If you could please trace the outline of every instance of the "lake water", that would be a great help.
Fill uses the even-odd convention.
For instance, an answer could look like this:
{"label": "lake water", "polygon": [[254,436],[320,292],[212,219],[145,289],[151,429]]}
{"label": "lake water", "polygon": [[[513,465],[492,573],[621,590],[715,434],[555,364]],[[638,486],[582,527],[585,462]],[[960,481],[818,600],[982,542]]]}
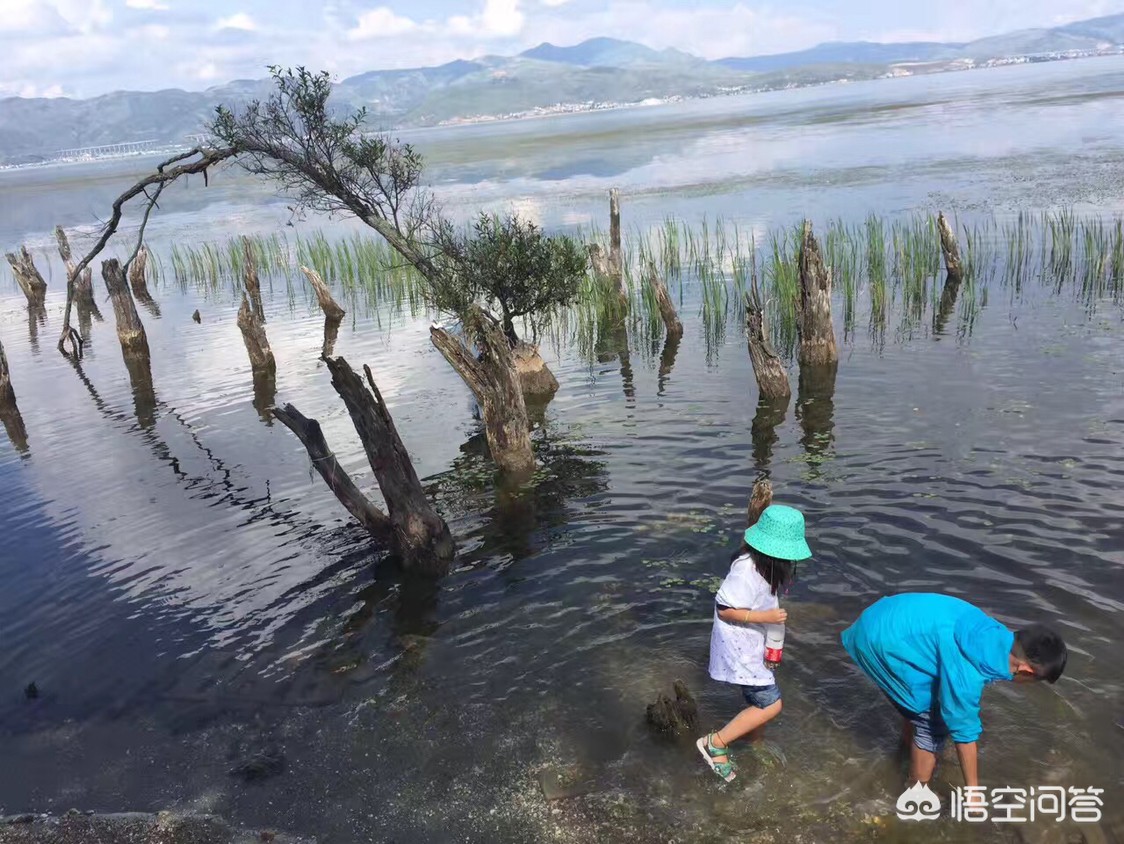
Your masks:
{"label": "lake water", "polygon": [[[175,806],[218,812],[242,825],[283,828],[329,841],[634,841],[1065,840],[1061,825],[900,825],[892,812],[905,775],[895,755],[897,717],[842,653],[837,634],[881,594],[930,589],[967,597],[1012,627],[1042,619],[1062,629],[1072,650],[1067,674],[1055,687],[994,687],[985,694],[982,769],[986,785],[1103,787],[1108,818],[1119,819],[1124,703],[1118,652],[1124,629],[1124,329],[1118,296],[1034,283],[985,287],[972,323],[872,337],[861,327],[846,341],[833,396],[797,396],[776,428],[755,427],[757,389],[736,321],[716,344],[705,341],[697,291],[684,282],[685,338],[668,372],[657,344],[604,345],[591,361],[568,342],[545,350],[562,387],[535,430],[543,478],[519,497],[494,491],[468,390],[428,342],[426,318],[377,313],[352,300],[335,353],[370,366],[415,462],[461,547],[454,572],[438,583],[411,581],[386,568],[316,475],[297,440],[256,406],[231,290],[160,285],[158,317],[142,309],[152,349],[153,397],[133,395],[106,304],[78,370],[53,350],[61,325],[63,270],[48,248],[55,223],[77,228],[79,248],[144,161],[0,173],[0,242],[31,244],[50,283],[46,324],[31,319],[10,277],[1,282],[0,327],[28,442],[0,438],[0,811],[153,810]],[[1124,206],[1124,58],[1108,58],[710,100],[673,106],[414,133],[438,193],[453,213],[512,206],[553,228],[603,221],[608,186],[623,188],[626,226],[646,230],[670,213],[690,222],[718,216],[758,230],[794,221],[954,211],[965,220],[1063,208],[1110,217]],[[713,729],[738,711],[741,695],[705,677],[714,583],[726,572],[751,484],[765,470],[781,500],[805,510],[814,554],[785,601],[791,619],[781,682],[786,710],[769,731],[775,754],[742,752],[740,779],[722,787],[688,744],[657,740],[644,725],[644,706],[679,677],[697,693],[704,725]],[[154,254],[166,257],[171,244],[278,230],[354,231],[351,222],[293,218],[284,200],[232,171],[168,191],[149,233]],[[359,441],[319,359],[322,319],[303,287],[293,298],[278,278],[265,301],[278,369],[277,398],[320,420],[344,467],[372,486]],[[538,780],[555,773],[585,781],[588,794],[547,804]],[[264,754],[284,769],[249,783],[229,771]],[[960,777],[951,760],[937,774],[941,794]]]}

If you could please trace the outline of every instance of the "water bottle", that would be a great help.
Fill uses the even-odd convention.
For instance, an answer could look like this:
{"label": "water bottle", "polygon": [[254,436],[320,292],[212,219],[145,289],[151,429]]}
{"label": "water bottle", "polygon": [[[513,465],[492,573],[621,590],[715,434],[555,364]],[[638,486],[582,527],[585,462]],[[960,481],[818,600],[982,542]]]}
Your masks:
{"label": "water bottle", "polygon": [[771,670],[777,668],[782,661],[785,628],[784,624],[768,624],[765,628],[765,643],[764,660],[765,666]]}

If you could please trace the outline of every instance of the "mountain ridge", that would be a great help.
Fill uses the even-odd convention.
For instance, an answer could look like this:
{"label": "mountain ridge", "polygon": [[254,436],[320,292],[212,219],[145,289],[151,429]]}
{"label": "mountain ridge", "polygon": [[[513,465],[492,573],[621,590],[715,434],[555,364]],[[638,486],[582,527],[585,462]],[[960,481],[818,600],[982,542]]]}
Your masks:
{"label": "mountain ridge", "polygon": [[[802,51],[709,60],[672,48],[659,50],[636,42],[600,36],[567,47],[545,42],[515,55],[458,59],[431,67],[368,71],[337,81],[333,97],[343,108],[367,107],[371,128],[380,130],[470,120],[501,118],[553,110],[580,110],[659,99],[687,98],[964,67],[983,62],[1067,53],[1092,54],[1101,51],[1124,51],[1124,14],[1115,14],[1047,28],[1024,29],[966,42],[827,42]],[[116,91],[89,99],[0,98],[0,164],[17,164],[48,160],[57,151],[141,141],[176,144],[201,131],[218,103],[236,104],[265,96],[270,89],[269,79],[238,79],[202,90]]]}

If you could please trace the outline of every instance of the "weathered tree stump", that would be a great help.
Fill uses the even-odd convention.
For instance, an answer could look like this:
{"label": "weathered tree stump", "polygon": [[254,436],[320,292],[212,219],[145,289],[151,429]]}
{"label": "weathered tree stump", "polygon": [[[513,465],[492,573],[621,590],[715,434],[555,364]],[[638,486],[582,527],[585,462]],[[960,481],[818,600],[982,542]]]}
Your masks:
{"label": "weathered tree stump", "polygon": [[257,269],[257,262],[252,243],[248,237],[243,236],[242,240],[243,252],[243,275],[244,285],[255,317],[263,325],[267,322],[262,299],[260,280]]}
{"label": "weathered tree stump", "polygon": [[665,282],[660,277],[654,261],[648,259],[646,269],[647,281],[655,296],[668,337],[675,336],[682,337],[684,330]]}
{"label": "weathered tree stump", "polygon": [[364,367],[370,391],[342,357],[326,359],[334,387],[346,405],[385,500],[388,514],[384,514],[363,495],[343,470],[326,444],[318,424],[302,416],[290,405],[275,411],[276,417],[299,437],[305,445],[317,469],[344,506],[374,535],[389,542],[402,559],[404,567],[430,574],[444,573],[456,552],[448,525],[437,514],[427,498],[389,412],[368,367]]}
{"label": "weathered tree stump", "polygon": [[479,357],[472,354],[466,344],[436,325],[431,327],[431,341],[471,389],[480,407],[493,460],[501,471],[515,475],[528,475],[533,472],[535,465],[525,401],[508,339],[497,321],[474,307],[467,316],[465,330],[476,339],[480,350]]}
{"label": "weathered tree stump", "polygon": [[13,274],[17,283],[27,300],[29,307],[38,308],[44,305],[47,288],[47,284],[36,267],[32,256],[26,246],[21,246],[18,253],[6,253],[5,257],[11,266]]}
{"label": "weathered tree stump", "polygon": [[766,332],[764,309],[755,280],[753,286],[745,296],[748,348],[752,366],[759,389],[760,399],[774,402],[779,399],[783,399],[786,407],[791,394],[791,388],[786,369],[780,357],[774,350]]}
{"label": "weathered tree stump", "polygon": [[830,271],[823,260],[809,221],[804,220],[799,260],[800,289],[797,300],[797,327],[800,340],[800,351],[799,358],[801,366],[814,365],[837,364],[838,356],[831,311],[832,280]]}
{"label": "weathered tree stump", "polygon": [[242,334],[254,373],[262,372],[271,373],[276,373],[276,362],[267,337],[264,326],[253,310],[247,297],[244,292],[241,305],[237,317],[237,324]]}
{"label": "weathered tree stump", "polygon": [[610,192],[610,243],[609,260],[610,274],[619,288],[623,294],[623,267],[621,235],[620,190],[614,187]]}
{"label": "weathered tree stump", "polygon": [[305,274],[314,290],[321,308],[328,320],[342,321],[347,311],[339,305],[333,297],[328,286],[315,270],[302,266],[301,271]]}
{"label": "weathered tree stump", "polygon": [[772,504],[773,492],[770,481],[765,477],[756,481],[752,489],[747,508],[747,527],[751,527],[756,524],[764,510]]}
{"label": "weathered tree stump", "polygon": [[103,276],[114,310],[118,337],[125,356],[141,355],[146,359],[151,357],[146,332],[138,314],[123,270],[117,259],[110,259],[103,262],[102,267]]}
{"label": "weathered tree stump", "polygon": [[[85,267],[79,278],[75,278],[76,266],[72,257],[71,248],[65,232],[61,226],[56,226],[55,233],[60,255],[63,261],[67,274],[67,302],[64,315],[64,325],[58,348],[65,352],[65,343],[70,342],[72,346],[72,354],[77,357],[81,357],[84,346],[90,343],[92,336],[92,319],[102,322],[103,317],[94,299],[91,267]],[[73,337],[70,321],[72,305],[77,307],[79,324],[78,338]]]}
{"label": "weathered tree stump", "polygon": [[963,279],[963,270],[957,238],[955,234],[943,213],[939,211],[937,222],[942,251],[948,279],[955,279],[957,284]]}
{"label": "weathered tree stump", "polygon": [[321,358],[327,358],[333,355],[341,324],[341,320],[326,316],[324,325],[322,351]]}
{"label": "weathered tree stump", "polygon": [[647,706],[646,717],[648,724],[661,733],[672,735],[694,734],[698,721],[698,710],[697,705],[687,686],[680,680],[676,680],[673,685],[674,700],[664,693],[660,693],[654,702]]}
{"label": "weathered tree stump", "polygon": [[513,361],[519,380],[521,389],[526,397],[538,397],[553,396],[559,388],[559,383],[541,356],[539,347],[521,340],[512,350]]}
{"label": "weathered tree stump", "polygon": [[147,265],[149,257],[149,250],[143,244],[138,250],[129,267],[128,276],[133,295],[139,301],[154,301],[147,285]]}
{"label": "weathered tree stump", "polygon": [[590,265],[595,276],[606,278],[611,277],[612,272],[607,254],[600,244],[588,244],[587,249],[590,259]]}

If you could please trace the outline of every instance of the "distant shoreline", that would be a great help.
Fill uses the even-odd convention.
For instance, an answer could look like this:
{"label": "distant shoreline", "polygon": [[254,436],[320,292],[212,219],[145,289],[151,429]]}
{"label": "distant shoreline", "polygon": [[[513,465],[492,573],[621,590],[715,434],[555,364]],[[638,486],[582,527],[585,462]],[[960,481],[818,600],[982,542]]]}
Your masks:
{"label": "distant shoreline", "polygon": [[[649,108],[723,97],[741,96],[881,80],[906,78],[1020,65],[1039,64],[1124,55],[1124,45],[1092,51],[1067,51],[1056,53],[1023,55],[984,60],[962,59],[892,64],[888,71],[873,76],[848,77],[761,87],[743,86],[694,95],[674,95],[627,102],[595,101],[580,103],[562,103],[503,114],[447,118],[436,122],[392,127],[378,132],[441,129],[530,121],[570,115]],[[186,144],[159,144],[150,149],[114,154],[52,159],[18,164],[0,164],[0,173],[128,160],[178,154],[192,148]]]}

